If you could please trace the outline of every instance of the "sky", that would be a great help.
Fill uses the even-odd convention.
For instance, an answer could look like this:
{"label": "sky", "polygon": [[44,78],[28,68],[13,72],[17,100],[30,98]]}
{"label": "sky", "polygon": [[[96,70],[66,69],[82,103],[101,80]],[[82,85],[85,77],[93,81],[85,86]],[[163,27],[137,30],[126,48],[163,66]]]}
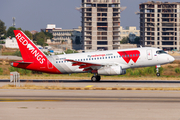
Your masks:
{"label": "sky", "polygon": [[[4,22],[6,27],[8,28],[13,25],[12,24],[12,17],[15,17],[16,28],[21,28],[24,30],[28,30],[30,31],[35,30],[40,31],[40,29],[45,28],[46,28],[47,24],[56,24],[56,27],[66,29],[78,28],[78,26],[81,26],[81,13],[74,8],[79,7],[80,7],[81,3],[81,0],[0,0],[0,19]],[[121,22],[121,26],[125,27],[128,26],[136,26],[138,30],[139,28],[139,15],[136,15],[135,12],[140,10],[139,9],[139,4],[145,2],[149,1],[147,0],[121,0],[121,6],[126,6],[127,8],[121,14],[121,19],[120,17]],[[170,0],[168,1],[175,2],[180,1],[178,0]],[[164,2],[169,0],[160,0]]]}

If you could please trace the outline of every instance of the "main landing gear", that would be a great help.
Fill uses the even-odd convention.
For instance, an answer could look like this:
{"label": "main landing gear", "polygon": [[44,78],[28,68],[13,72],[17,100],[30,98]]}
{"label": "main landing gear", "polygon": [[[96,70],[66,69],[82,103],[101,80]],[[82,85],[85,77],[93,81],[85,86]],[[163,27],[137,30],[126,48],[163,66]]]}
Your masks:
{"label": "main landing gear", "polygon": [[158,78],[160,75],[159,71],[160,65],[156,65],[156,74]]}
{"label": "main landing gear", "polygon": [[94,82],[99,82],[101,79],[101,77],[97,74],[98,75],[94,74],[95,75],[91,77],[91,81]]}

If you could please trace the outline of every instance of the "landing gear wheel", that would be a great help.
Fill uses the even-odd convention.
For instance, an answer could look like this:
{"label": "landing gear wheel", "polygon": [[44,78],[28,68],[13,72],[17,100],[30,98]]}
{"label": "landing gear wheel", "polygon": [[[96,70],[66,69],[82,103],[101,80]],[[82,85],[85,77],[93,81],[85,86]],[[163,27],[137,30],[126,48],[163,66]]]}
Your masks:
{"label": "landing gear wheel", "polygon": [[91,79],[92,82],[96,82],[100,81],[101,77],[99,76],[92,76]]}
{"label": "landing gear wheel", "polygon": [[97,80],[96,76],[92,76],[91,79],[92,82],[96,82]]}
{"label": "landing gear wheel", "polygon": [[159,71],[160,65],[156,65],[156,74],[158,78],[160,75]]}
{"label": "landing gear wheel", "polygon": [[96,76],[97,81],[100,81],[101,79],[101,77],[100,76]]}
{"label": "landing gear wheel", "polygon": [[158,78],[160,75],[160,73],[159,73],[156,74]]}

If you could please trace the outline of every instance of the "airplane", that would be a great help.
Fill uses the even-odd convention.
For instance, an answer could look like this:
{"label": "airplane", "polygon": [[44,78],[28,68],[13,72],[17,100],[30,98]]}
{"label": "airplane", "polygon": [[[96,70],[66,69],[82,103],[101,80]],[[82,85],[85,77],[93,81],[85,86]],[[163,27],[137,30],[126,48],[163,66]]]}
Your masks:
{"label": "airplane", "polygon": [[164,51],[160,49],[156,48],[148,47],[144,47],[128,49],[112,50],[104,51],[100,51],[84,53],[80,53],[68,54],[58,55],[46,56],[42,51],[38,49],[34,43],[21,31],[19,30],[14,30],[14,32],[23,60],[17,61],[11,63],[11,66],[19,68],[49,73],[56,74],[62,74],[81,73],[85,73],[89,72],[93,74],[95,74],[91,77],[91,81],[96,82],[100,81],[101,78],[100,75],[121,75],[126,74],[126,69],[133,68],[153,66],[156,66],[156,70],[157,76],[160,76],[159,70],[158,70],[160,66],[161,65],[173,62],[175,59]]}

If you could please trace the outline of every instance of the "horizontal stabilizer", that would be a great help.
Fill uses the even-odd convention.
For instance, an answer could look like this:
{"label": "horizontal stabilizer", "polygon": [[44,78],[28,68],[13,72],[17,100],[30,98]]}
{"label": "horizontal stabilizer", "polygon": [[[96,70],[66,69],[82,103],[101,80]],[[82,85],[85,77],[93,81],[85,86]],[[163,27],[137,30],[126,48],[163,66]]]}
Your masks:
{"label": "horizontal stabilizer", "polygon": [[14,62],[14,63],[27,64],[32,64],[34,62]]}

